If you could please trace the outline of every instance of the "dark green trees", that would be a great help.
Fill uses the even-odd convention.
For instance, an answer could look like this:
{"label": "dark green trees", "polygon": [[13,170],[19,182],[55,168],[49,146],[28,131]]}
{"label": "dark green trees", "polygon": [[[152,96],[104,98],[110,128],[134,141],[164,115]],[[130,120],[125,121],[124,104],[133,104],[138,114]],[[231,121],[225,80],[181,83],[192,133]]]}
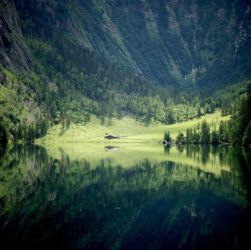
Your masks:
{"label": "dark green trees", "polygon": [[171,140],[170,132],[168,131],[164,133],[164,137],[163,140],[168,143],[171,143],[172,139]]}
{"label": "dark green trees", "polygon": [[229,136],[230,130],[229,132],[230,125],[229,127],[229,122],[225,122],[221,121],[219,127],[218,135],[219,139],[219,142],[222,143],[229,143],[230,141],[230,134]]}
{"label": "dark green trees", "polygon": [[186,143],[186,140],[184,134],[181,132],[180,131],[176,139],[176,144],[181,145]]}
{"label": "dark green trees", "polygon": [[230,134],[231,140],[234,145],[241,145],[241,144],[245,145],[250,144],[250,140],[247,135],[250,135],[250,131],[251,113],[251,84],[249,84],[246,94],[242,96],[238,104],[235,112],[232,116],[229,124],[230,128]]}
{"label": "dark green trees", "polygon": [[211,144],[214,145],[218,145],[220,143],[219,140],[219,134],[215,129],[213,132],[212,130],[211,137]]}
{"label": "dark green trees", "polygon": [[247,146],[251,145],[251,121],[250,121],[247,127],[246,127],[244,135],[242,139],[242,144],[243,146]]}
{"label": "dark green trees", "polygon": [[179,144],[185,144],[183,143],[190,144],[208,144],[211,142],[210,138],[211,140],[210,128],[207,122],[205,121],[204,120],[200,127],[199,125],[193,129],[191,128],[186,130],[186,136],[182,133],[180,132],[177,137],[176,139],[176,143]]}
{"label": "dark green trees", "polygon": [[[221,123],[219,127],[219,131],[217,131],[214,127],[214,129],[211,133],[209,124],[205,121],[203,121],[201,125],[197,124],[194,128],[190,128],[186,130],[186,135],[185,135],[181,132],[180,131],[176,139],[176,144],[195,144],[193,145],[202,144],[211,144],[216,145],[221,143],[220,137],[221,138],[228,138],[227,135],[228,131],[225,130],[229,127],[227,127],[227,123]],[[167,135],[170,136],[170,134]]]}
{"label": "dark green trees", "polygon": [[234,113],[231,117],[230,121],[222,121],[220,122],[218,130],[216,130],[215,125],[212,132],[210,132],[209,124],[205,121],[202,122],[201,126],[196,127],[188,129],[187,128],[185,140],[183,134],[179,133],[176,140],[177,144],[187,143],[188,144],[211,144],[215,145],[220,144],[224,144],[241,145],[247,147],[251,145],[251,84],[247,87],[247,92],[241,96],[240,100],[235,102],[235,109]]}
{"label": "dark green trees", "polygon": [[[204,144],[208,144],[210,143],[214,145],[219,144],[224,144],[241,145],[247,147],[251,145],[251,83],[249,83],[240,98],[235,100],[234,103],[233,113],[229,121],[222,121],[220,122],[218,130],[216,130],[215,125],[212,132],[210,132],[210,128],[207,122],[203,121],[200,127],[201,128],[187,129],[186,134],[186,143],[191,144],[197,144],[199,143]],[[180,133],[177,138],[177,142],[180,143],[181,138],[182,138]]]}
{"label": "dark green trees", "polygon": [[29,142],[29,143],[34,141],[36,139],[45,136],[49,127],[48,120],[47,122],[45,118],[40,117],[35,124],[25,124],[19,123],[9,132],[12,134],[14,143],[18,143],[20,141]]}
{"label": "dark green trees", "polygon": [[205,121],[203,121],[201,127],[201,143],[204,144],[209,144],[210,142],[210,129],[208,123]]}
{"label": "dark green trees", "polygon": [[4,126],[2,126],[4,125],[0,123],[0,149],[3,148],[5,148],[7,146],[8,140],[7,132]]}

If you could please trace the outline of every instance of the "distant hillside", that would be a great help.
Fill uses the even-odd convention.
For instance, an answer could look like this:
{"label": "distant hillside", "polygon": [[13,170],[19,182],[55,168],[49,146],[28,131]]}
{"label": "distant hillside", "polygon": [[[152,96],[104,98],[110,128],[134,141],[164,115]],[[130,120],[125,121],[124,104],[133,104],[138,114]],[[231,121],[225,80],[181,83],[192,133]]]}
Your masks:
{"label": "distant hillside", "polygon": [[24,35],[55,42],[63,42],[82,48],[87,48],[99,55],[133,70],[137,73],[142,73],[145,77],[166,85],[173,85],[196,84],[203,88],[213,88],[221,86],[251,77],[251,64],[250,60],[251,50],[251,8],[250,1],[239,0],[235,1],[223,0],[204,1],[196,0],[171,0],[167,1],[161,0],[154,1],[146,0],[59,0],[15,0],[17,8],[20,17]]}
{"label": "distant hillside", "polygon": [[[110,119],[115,116],[120,118],[128,114],[148,124],[155,120],[169,124],[186,120],[210,113],[224,104],[228,115],[231,109],[232,95],[220,94],[213,98],[214,91],[251,78],[251,41],[251,16],[250,1],[240,1],[217,0],[211,1],[189,0],[185,1],[116,0],[0,0],[0,117],[5,128],[16,138],[26,137],[30,140],[44,134],[49,125],[62,124],[62,132],[73,123],[85,124],[90,121],[91,114],[95,114],[101,121]],[[221,101],[224,95],[226,100]]]}

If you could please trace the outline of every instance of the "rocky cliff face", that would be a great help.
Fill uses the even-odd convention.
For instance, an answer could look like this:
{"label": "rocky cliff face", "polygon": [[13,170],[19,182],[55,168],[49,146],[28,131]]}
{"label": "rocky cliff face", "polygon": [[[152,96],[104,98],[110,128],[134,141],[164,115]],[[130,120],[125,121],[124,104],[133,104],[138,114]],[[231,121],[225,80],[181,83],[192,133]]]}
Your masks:
{"label": "rocky cliff face", "polygon": [[18,15],[15,8],[14,1],[10,0],[1,0],[0,3],[0,64],[6,67],[11,68],[15,70],[28,70],[31,65],[31,59],[28,51],[29,51],[24,41],[20,28],[20,23]]}
{"label": "rocky cliff face", "polygon": [[250,38],[251,34],[251,15],[249,3],[244,1],[200,1],[196,0],[182,1],[149,1],[137,1],[137,6],[132,2],[126,5],[122,1],[113,7],[114,21],[120,28],[128,48],[141,70],[150,77],[154,78],[163,83],[192,83],[214,87],[218,84],[227,83],[237,81],[240,75],[250,76],[251,70],[250,63],[248,58],[251,52]]}
{"label": "rocky cliff face", "polygon": [[[71,44],[73,50],[75,46],[91,49],[93,52],[121,65],[132,69],[137,73],[142,74],[148,78],[165,85],[197,85],[203,88],[213,88],[251,77],[251,62],[250,58],[251,52],[251,7],[250,0],[238,0],[234,1],[224,0],[203,1],[199,0],[160,0],[156,1],[146,0],[61,0],[14,0],[21,20],[22,30],[26,37],[35,37],[44,41],[66,43]],[[1,0],[1,53],[4,59],[3,64],[13,64],[16,68],[19,64],[26,68],[30,61],[21,37],[16,11],[11,1]]]}
{"label": "rocky cliff face", "polygon": [[[225,0],[221,1],[179,0],[160,0],[156,1],[144,0],[111,0],[107,1],[99,0],[92,0],[86,1],[80,0],[48,1],[44,0],[28,1],[16,1],[22,21],[27,24],[27,19],[31,20],[33,25],[38,29],[36,34],[45,34],[49,32],[46,25],[51,23],[53,31],[62,29],[77,43],[81,45],[135,70],[136,72],[140,72],[149,78],[164,84],[197,84],[211,86],[237,81],[241,78],[251,77],[251,66],[249,58],[251,51],[251,16],[250,1],[231,1]],[[43,20],[47,23],[43,29]]]}

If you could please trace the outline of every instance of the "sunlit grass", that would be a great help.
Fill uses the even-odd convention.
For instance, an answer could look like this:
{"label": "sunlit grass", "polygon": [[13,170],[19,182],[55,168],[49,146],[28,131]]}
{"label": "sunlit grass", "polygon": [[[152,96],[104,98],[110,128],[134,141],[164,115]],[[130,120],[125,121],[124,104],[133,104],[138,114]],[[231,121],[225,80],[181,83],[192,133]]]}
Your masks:
{"label": "sunlit grass", "polygon": [[[67,154],[71,160],[86,160],[94,166],[98,165],[101,160],[108,163],[110,162],[114,165],[120,165],[124,167],[129,167],[146,159],[152,162],[171,161],[196,167],[203,168],[205,171],[220,174],[222,170],[227,171],[229,170],[227,165],[222,165],[217,158],[211,157],[205,164],[201,164],[201,159],[194,157],[190,158],[184,153],[179,152],[176,147],[171,148],[170,153],[165,155],[161,142],[165,131],[170,131],[171,137],[175,138],[179,132],[185,132],[187,128],[192,128],[204,120],[208,122],[210,126],[218,126],[220,121],[229,119],[229,117],[222,117],[219,112],[207,115],[198,119],[194,119],[189,121],[171,125],[165,125],[157,123],[153,123],[147,126],[129,117],[121,119],[113,119],[112,126],[102,125],[99,119],[93,116],[91,122],[85,125],[78,125],[74,124],[60,136],[61,129],[60,125],[52,127],[46,137],[37,141],[38,144],[43,144],[46,148],[51,156],[58,159],[62,158],[62,154]],[[123,137],[121,139],[107,140],[103,138],[106,133],[111,134],[116,134]]]}
{"label": "sunlit grass", "polygon": [[219,111],[215,113],[207,115],[197,119],[195,119],[180,123],[171,125],[166,125],[158,123],[153,123],[148,126],[130,117],[127,117],[120,119],[113,118],[111,126],[105,125],[101,125],[100,120],[93,116],[90,123],[83,125],[72,124],[68,130],[64,131],[63,135],[61,135],[61,125],[53,126],[45,137],[37,141],[40,144],[59,144],[67,142],[89,142],[110,143],[111,141],[104,139],[105,133],[111,134],[115,134],[120,136],[123,138],[112,140],[112,142],[121,143],[156,142],[160,142],[162,139],[165,131],[170,131],[171,136],[174,140],[179,132],[185,133],[187,128],[192,128],[204,120],[208,122],[210,126],[217,126],[221,120],[228,120],[229,116],[222,117]]}

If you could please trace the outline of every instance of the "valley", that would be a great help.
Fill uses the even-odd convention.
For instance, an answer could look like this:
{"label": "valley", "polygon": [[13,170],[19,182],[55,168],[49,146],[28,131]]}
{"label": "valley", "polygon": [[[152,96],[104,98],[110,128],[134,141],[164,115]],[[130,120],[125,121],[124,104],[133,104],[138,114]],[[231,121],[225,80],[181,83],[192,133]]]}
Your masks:
{"label": "valley", "polygon": [[251,0],[153,0],[0,0],[0,241],[3,248],[23,250],[36,249],[141,250],[186,249],[213,250],[224,249],[245,250],[250,248],[251,242],[251,10]]}

